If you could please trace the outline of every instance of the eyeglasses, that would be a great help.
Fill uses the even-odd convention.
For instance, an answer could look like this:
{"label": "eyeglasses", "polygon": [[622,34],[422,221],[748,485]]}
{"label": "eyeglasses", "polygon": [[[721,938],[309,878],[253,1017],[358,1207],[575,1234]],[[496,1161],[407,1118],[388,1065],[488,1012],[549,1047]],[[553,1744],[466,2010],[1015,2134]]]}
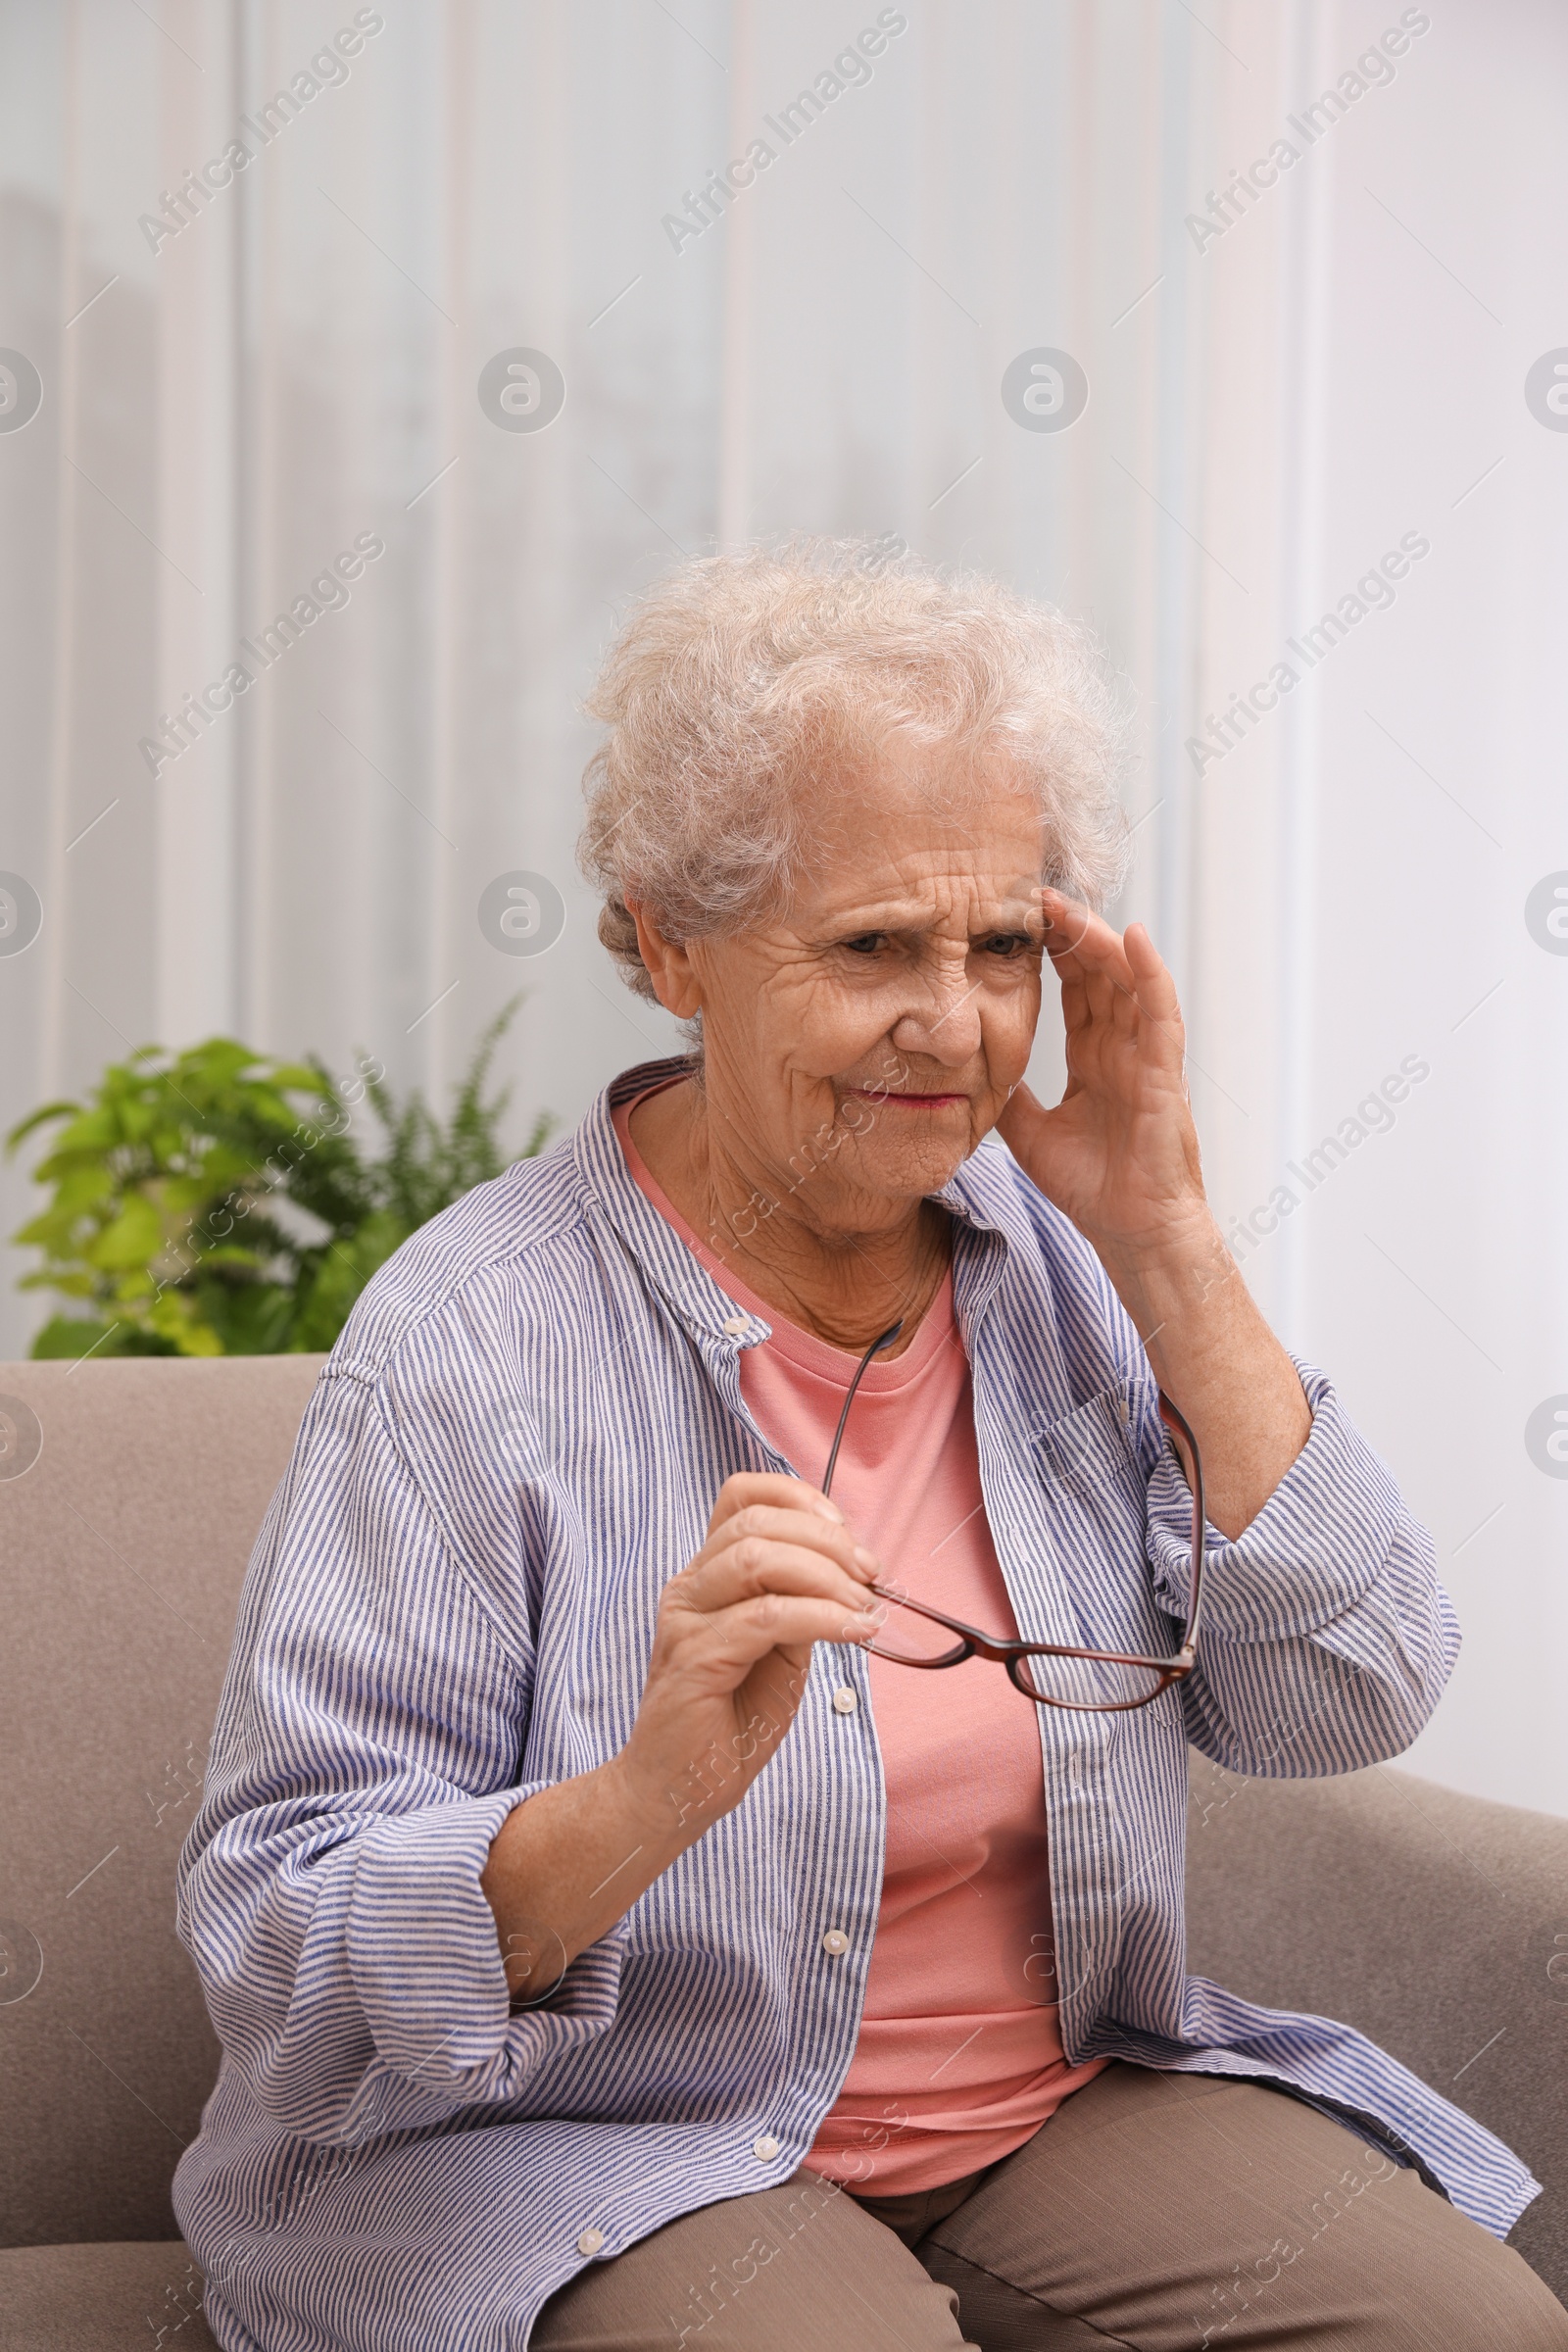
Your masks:
{"label": "eyeglasses", "polygon": [[[984,1633],[914,1599],[898,1587],[876,1583],[869,1588],[884,1605],[885,1617],[877,1635],[862,1644],[872,1655],[921,1670],[945,1670],[977,1655],[1004,1666],[1016,1690],[1036,1703],[1082,1711],[1114,1711],[1145,1706],[1193,1672],[1201,1601],[1204,1526],[1202,1474],[1198,1446],[1187,1421],[1162,1390],[1157,1399],[1160,1417],[1191,1457],[1183,1466],[1194,1497],[1189,1594],[1182,1642],[1172,1655],[1159,1657],[1005,1640]],[[854,1398],[872,1360],[902,1330],[902,1318],[873,1343],[861,1359],[845,1399],[820,1490],[828,1493]]]}

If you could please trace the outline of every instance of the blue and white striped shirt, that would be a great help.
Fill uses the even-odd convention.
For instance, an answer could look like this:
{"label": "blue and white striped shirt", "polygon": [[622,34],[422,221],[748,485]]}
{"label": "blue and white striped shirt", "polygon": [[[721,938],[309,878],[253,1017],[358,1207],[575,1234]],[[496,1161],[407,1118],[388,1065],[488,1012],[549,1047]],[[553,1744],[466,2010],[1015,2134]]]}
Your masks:
{"label": "blue and white striped shirt", "polygon": [[[738,1356],[770,1335],[705,1272],[628,1175],[611,1107],[678,1065],[626,1072],[563,1145],[471,1194],[410,1240],[368,1289],[323,1371],[249,1569],[202,1807],[182,1855],[179,1917],[224,2048],[221,2076],[175,2180],[175,2213],[207,2278],[209,2324],[229,2352],[518,2351],[549,2294],[680,2213],[786,2180],[808,2150],[851,2065],[881,1895],[886,1800],[863,1654],[818,1647],[796,1726],[754,1786],[567,1973],[548,2006],[513,2014],[481,1874],[492,1838],[519,1799],[615,1754],[633,1726],[662,1588],[699,1547],[721,1481],[744,1468],[787,1469],[742,1402]],[[1334,1774],[1399,1753],[1436,1705],[1458,1642],[1428,1542],[1319,1374],[1301,1367],[1314,1421],[1305,1449],[1240,1540],[1210,1536],[1203,1634],[1195,1676],[1139,1712],[1099,1716],[1039,1708],[1065,2053],[1269,2079],[1380,2121],[1478,2222],[1503,2234],[1538,2187],[1505,2146],[1348,2027],[1254,2007],[1184,1969],[1186,1742],[1242,1774]],[[953,1215],[955,1306],[969,1359],[984,1503],[1024,1638],[1143,1652],[1166,1645],[1185,1599],[1191,1508],[1139,1341],[1089,1246],[989,1138],[940,1197]],[[862,1704],[840,1714],[830,1692],[848,1681]]]}

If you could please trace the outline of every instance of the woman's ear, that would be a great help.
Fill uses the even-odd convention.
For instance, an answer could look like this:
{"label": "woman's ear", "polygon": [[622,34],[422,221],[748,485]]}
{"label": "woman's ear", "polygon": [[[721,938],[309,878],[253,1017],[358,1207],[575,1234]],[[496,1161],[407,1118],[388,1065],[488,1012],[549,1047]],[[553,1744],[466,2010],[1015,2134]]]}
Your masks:
{"label": "woman's ear", "polygon": [[685,947],[665,938],[643,904],[627,899],[623,901],[636,925],[639,952],[661,1004],[677,1019],[692,1019],[702,1008],[701,990]]}

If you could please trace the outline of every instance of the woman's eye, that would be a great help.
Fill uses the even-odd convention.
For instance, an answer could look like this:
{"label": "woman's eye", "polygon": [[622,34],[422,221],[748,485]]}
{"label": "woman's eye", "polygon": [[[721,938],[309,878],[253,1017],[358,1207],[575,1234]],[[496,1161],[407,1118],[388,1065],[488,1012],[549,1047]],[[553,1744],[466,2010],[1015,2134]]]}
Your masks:
{"label": "woman's eye", "polygon": [[1026,951],[1031,943],[1025,934],[998,934],[981,944],[983,952],[1008,959],[1014,958]]}
{"label": "woman's eye", "polygon": [[850,953],[863,956],[874,954],[882,945],[887,935],[877,932],[873,932],[856,936],[842,943]]}

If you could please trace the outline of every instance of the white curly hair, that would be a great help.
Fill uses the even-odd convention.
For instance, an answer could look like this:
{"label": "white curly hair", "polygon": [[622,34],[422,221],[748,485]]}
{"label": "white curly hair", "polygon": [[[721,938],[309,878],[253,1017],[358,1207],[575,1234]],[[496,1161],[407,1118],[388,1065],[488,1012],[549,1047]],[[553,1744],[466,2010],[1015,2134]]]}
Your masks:
{"label": "white curly hair", "polygon": [[949,755],[942,766],[956,787],[1000,763],[1033,791],[1047,830],[1044,878],[1098,907],[1114,896],[1126,869],[1127,830],[1119,790],[1131,741],[1131,697],[1085,625],[975,573],[947,574],[908,555],[889,561],[884,541],[797,537],[775,547],[687,561],[640,598],[609,650],[584,710],[609,730],[583,775],[588,817],[578,850],[584,875],[606,894],[598,933],[638,994],[654,997],[626,901],[643,903],[666,936],[678,941],[740,932],[785,901],[814,849],[808,784],[826,775],[861,772],[893,736]]}

